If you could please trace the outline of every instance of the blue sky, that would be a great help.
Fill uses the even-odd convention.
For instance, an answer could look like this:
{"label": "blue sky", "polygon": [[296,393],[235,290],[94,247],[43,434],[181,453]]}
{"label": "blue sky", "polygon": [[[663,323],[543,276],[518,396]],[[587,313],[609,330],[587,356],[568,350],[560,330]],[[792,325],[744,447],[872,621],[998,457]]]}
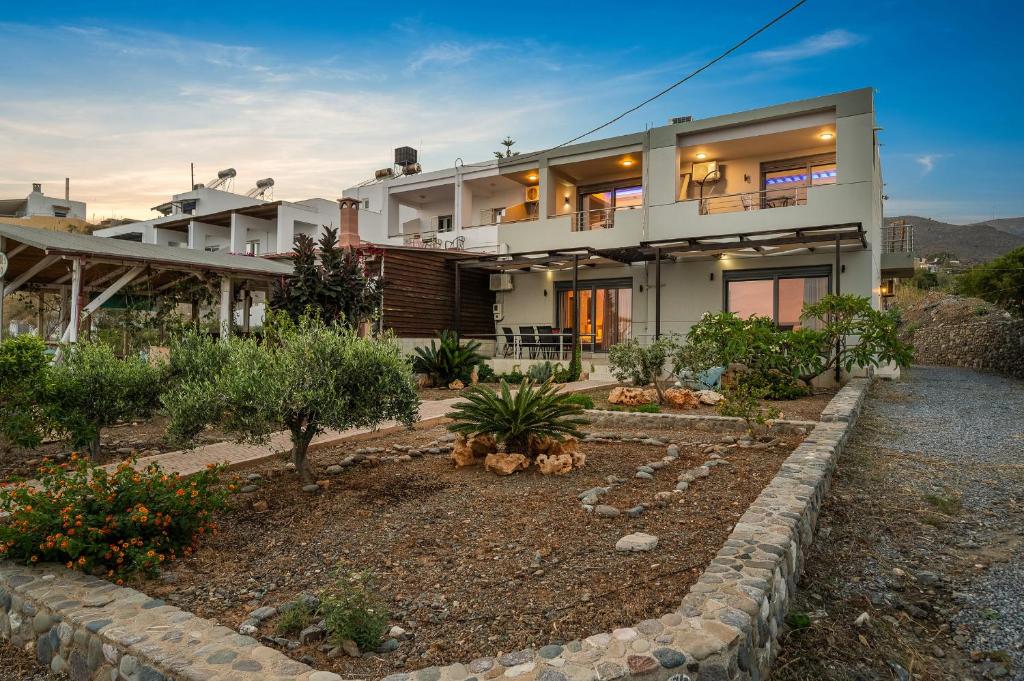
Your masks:
{"label": "blue sky", "polygon": [[[426,170],[487,158],[506,134],[524,151],[555,145],[628,108],[686,73],[791,4],[787,1],[719,3],[448,3],[66,3],[1,2],[0,7],[0,196],[22,196],[32,181],[41,181],[56,194],[69,174],[75,197],[87,200],[94,216],[150,217],[148,208],[188,186],[189,162],[196,162],[198,182],[226,166],[239,169],[238,190],[265,176],[276,177],[276,198],[337,197],[343,188],[371,176],[373,169],[388,165],[394,146],[416,146]],[[876,87],[889,215],[912,213],[956,222],[1024,215],[1023,53],[1019,31],[1024,9],[1012,1],[926,2],[812,0],[731,58],[599,135],[636,131],[683,113],[703,117],[864,86]]]}

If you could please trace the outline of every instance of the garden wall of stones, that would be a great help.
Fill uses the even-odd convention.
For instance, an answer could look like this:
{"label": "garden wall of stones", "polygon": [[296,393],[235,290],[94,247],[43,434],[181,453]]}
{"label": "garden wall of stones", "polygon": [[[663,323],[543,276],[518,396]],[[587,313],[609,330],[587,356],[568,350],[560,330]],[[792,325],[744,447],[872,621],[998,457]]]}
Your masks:
{"label": "garden wall of stones", "polygon": [[[815,529],[818,514],[840,454],[849,437],[871,380],[855,377],[830,401],[817,423],[778,421],[774,429],[808,434],[739,521],[718,554],[683,599],[680,608],[661,617],[561,645],[554,645],[385,677],[385,681],[611,681],[635,677],[653,681],[756,681],[765,677],[776,651],[778,633]],[[341,681],[334,673],[316,671],[247,637],[137,592],[56,566],[28,567],[0,563],[0,637],[19,647],[32,649],[40,662],[76,681],[264,681]],[[743,421],[725,417],[590,411],[595,426],[673,424],[721,432],[743,431]]]}
{"label": "garden wall of stones", "polygon": [[994,371],[1024,379],[1024,320],[1009,318],[979,318],[962,323],[936,323],[925,326],[915,331],[912,340],[915,350],[915,363],[965,367]]}

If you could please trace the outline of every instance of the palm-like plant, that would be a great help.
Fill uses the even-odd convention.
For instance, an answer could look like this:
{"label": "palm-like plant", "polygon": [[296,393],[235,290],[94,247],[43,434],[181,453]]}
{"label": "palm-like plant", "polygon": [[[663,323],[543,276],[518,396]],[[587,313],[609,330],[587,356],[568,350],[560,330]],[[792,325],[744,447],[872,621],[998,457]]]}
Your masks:
{"label": "palm-like plant", "polygon": [[579,427],[589,423],[582,415],[582,407],[573,401],[568,394],[560,393],[551,382],[537,385],[525,378],[513,396],[507,382],[502,379],[498,393],[481,386],[472,387],[465,395],[466,401],[458,403],[448,416],[454,421],[447,429],[468,437],[480,434],[492,435],[498,443],[504,443],[506,451],[527,454],[530,437],[546,437],[561,441],[567,436],[580,437]]}
{"label": "palm-like plant", "polygon": [[431,340],[430,347],[415,347],[414,372],[428,374],[437,384],[447,385],[457,379],[467,383],[474,366],[482,362],[485,358],[479,352],[480,342],[471,340],[461,344],[454,331],[446,330],[439,333],[440,345]]}

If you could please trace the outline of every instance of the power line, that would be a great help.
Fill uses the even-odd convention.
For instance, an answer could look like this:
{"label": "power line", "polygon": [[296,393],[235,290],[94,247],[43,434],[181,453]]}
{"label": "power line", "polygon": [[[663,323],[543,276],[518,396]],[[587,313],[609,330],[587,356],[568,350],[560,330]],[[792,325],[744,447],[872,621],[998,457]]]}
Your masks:
{"label": "power line", "polygon": [[[512,157],[519,161],[524,161],[540,155],[574,143],[617,122],[628,115],[656,100],[695,77],[738,50],[803,5],[808,0],[799,0],[786,10],[729,48],[687,75],[653,95],[609,120],[585,132],[557,145],[519,157]],[[463,164],[472,167],[487,165],[483,163]]]}

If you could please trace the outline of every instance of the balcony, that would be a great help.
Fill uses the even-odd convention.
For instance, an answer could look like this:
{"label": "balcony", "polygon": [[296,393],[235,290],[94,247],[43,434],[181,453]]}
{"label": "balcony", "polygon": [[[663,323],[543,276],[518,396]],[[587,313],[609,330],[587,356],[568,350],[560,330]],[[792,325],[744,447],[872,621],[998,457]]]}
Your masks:
{"label": "balcony", "polygon": [[699,215],[707,215],[721,213],[762,210],[807,205],[808,187],[804,186],[783,189],[768,189],[751,192],[714,196],[698,199]]}
{"label": "balcony", "polygon": [[881,274],[883,278],[908,278],[914,275],[914,226],[900,220],[883,227],[881,237]]}
{"label": "balcony", "polygon": [[570,213],[571,225],[571,232],[586,232],[614,228],[616,221],[616,216],[624,211],[633,210],[641,206],[627,206],[623,207],[608,207]]}

